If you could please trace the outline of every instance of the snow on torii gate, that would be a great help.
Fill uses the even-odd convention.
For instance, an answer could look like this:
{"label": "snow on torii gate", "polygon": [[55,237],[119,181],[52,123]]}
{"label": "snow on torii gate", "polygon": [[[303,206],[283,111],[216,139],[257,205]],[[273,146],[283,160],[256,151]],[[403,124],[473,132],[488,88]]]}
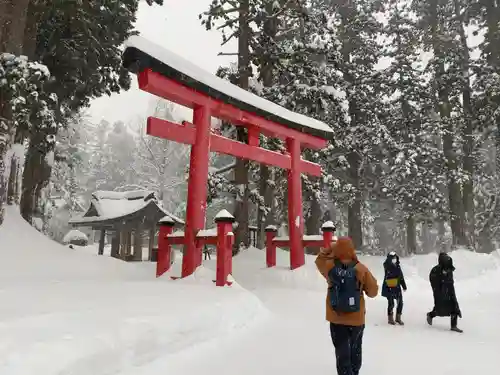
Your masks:
{"label": "snow on torii gate", "polygon": [[[205,225],[208,175],[209,165],[209,151],[218,152],[288,170],[288,215],[290,246],[290,265],[292,270],[305,264],[305,258],[302,241],[303,232],[301,172],[317,177],[321,175],[321,167],[317,164],[306,161],[301,158],[301,148],[321,149],[327,145],[327,141],[333,134],[329,126],[316,120],[293,112],[238,87],[205,71],[188,61],[138,36],[134,36],[126,42],[123,63],[128,70],[138,75],[139,89],[184,106],[193,109],[193,123],[176,124],[168,121],[152,117],[148,118],[147,134],[177,142],[191,145],[187,206],[184,242],[186,246],[182,266],[182,278],[192,274],[201,262],[201,246],[197,246],[196,235]],[[248,129],[248,144],[228,139],[211,131],[211,116]],[[259,137],[261,133],[269,137],[276,137],[285,141],[288,153],[284,154],[272,151],[259,147]]]}

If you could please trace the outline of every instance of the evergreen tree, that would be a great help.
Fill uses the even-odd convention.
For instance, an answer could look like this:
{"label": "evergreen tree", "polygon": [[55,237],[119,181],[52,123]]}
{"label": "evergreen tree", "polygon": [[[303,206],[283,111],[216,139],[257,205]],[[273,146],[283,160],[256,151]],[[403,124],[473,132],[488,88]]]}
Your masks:
{"label": "evergreen tree", "polygon": [[[25,38],[24,53],[33,59],[43,62],[52,73],[52,81],[45,83],[45,90],[55,93],[60,99],[61,110],[57,114],[59,123],[64,126],[68,119],[82,108],[88,106],[92,98],[108,95],[130,87],[130,76],[121,64],[121,52],[119,48],[127,38],[134,34],[133,28],[139,4],[139,0],[113,1],[102,0],[80,3],[76,1],[50,0],[32,0],[30,4]],[[51,150],[43,141],[48,135],[30,131],[28,138],[30,144],[23,174],[23,194],[21,198],[21,212],[28,221],[36,204],[37,188],[46,185],[50,176],[50,169],[43,166],[42,161]],[[147,0],[148,4],[162,4],[163,0]],[[40,174],[36,172],[40,169],[45,169],[46,173]]]}

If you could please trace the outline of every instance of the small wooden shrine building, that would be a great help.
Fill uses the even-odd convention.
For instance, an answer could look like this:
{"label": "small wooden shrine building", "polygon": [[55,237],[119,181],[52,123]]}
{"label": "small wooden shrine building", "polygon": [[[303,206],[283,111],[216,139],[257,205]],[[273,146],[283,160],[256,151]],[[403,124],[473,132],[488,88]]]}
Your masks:
{"label": "small wooden shrine building", "polygon": [[110,191],[98,191],[92,194],[90,205],[87,211],[82,217],[73,218],[68,222],[74,227],[89,227],[100,232],[99,247],[98,254],[103,256],[106,236],[111,234],[111,256],[128,261],[143,261],[142,251],[145,240],[147,240],[148,252],[148,260],[153,260],[153,250],[159,222],[167,220],[172,221],[177,227],[184,226],[184,221],[165,211],[160,205],[155,192],[139,190],[139,191],[116,192]]}

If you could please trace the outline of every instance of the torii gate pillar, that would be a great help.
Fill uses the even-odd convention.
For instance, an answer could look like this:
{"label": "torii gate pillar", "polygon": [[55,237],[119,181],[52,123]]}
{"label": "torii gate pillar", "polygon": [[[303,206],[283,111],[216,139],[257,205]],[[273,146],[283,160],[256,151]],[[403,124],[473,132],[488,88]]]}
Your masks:
{"label": "torii gate pillar", "polygon": [[288,171],[288,216],[290,248],[290,266],[292,270],[302,266],[305,262],[305,255],[302,244],[304,228],[302,206],[302,187],[300,167],[301,155],[301,147],[300,143],[297,139],[289,138],[286,141],[287,148],[291,159],[291,167]]}
{"label": "torii gate pillar", "polygon": [[186,213],[184,258],[182,266],[182,277],[190,276],[202,261],[202,252],[201,245],[197,245],[196,236],[197,232],[205,227],[206,210],[207,202],[207,190],[209,166],[210,139],[211,129],[211,116],[209,108],[205,106],[196,106],[193,111],[193,123],[196,129],[194,143],[191,148],[190,159],[190,164],[188,184],[188,193]]}

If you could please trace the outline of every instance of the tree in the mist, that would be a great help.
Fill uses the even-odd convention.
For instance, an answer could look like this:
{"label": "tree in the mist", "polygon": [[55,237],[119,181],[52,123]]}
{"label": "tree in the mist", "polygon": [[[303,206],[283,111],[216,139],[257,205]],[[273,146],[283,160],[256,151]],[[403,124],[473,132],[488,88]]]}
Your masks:
{"label": "tree in the mist", "polygon": [[[339,58],[338,71],[344,82],[341,87],[334,87],[338,90],[343,91],[345,111],[345,115],[331,123],[335,133],[335,139],[329,147],[323,151],[328,184],[336,186],[335,181],[340,181],[342,187],[340,192],[343,198],[347,200],[349,233],[358,249],[363,246],[362,223],[362,205],[369,192],[377,187],[378,173],[377,168],[388,144],[392,142],[391,136],[381,121],[382,111],[381,94],[378,89],[381,85],[381,76],[374,74],[374,68],[380,56],[380,44],[378,38],[381,25],[375,18],[375,14],[379,7],[379,3],[365,0],[359,0],[348,2],[339,2],[328,0],[317,0],[317,4],[327,11],[330,23],[336,30]],[[345,197],[344,191],[349,191],[349,195]]]}
{"label": "tree in the mist", "polygon": [[[339,63],[339,49],[335,31],[329,24],[329,16],[326,10],[318,7],[311,7],[283,13],[278,19],[278,27],[274,39],[264,38],[260,44],[262,49],[267,45],[269,49],[262,53],[263,57],[260,67],[263,81],[266,77],[267,69],[272,69],[273,81],[262,88],[261,95],[278,104],[295,112],[329,123],[338,123],[342,115],[342,99],[335,88],[341,87],[342,83],[337,70]],[[321,208],[323,185],[323,179],[303,176],[303,184],[306,231],[310,233],[318,233],[321,225],[322,212]],[[306,151],[304,155],[307,159],[316,162],[321,162],[319,153]],[[274,149],[284,146],[278,144],[269,144],[269,148]],[[276,141],[267,139],[267,144]],[[271,68],[265,64],[272,64]],[[267,58],[266,53],[272,56]]]}
{"label": "tree in the mist", "polygon": [[92,128],[82,116],[77,116],[71,120],[66,128],[60,130],[54,149],[54,158],[50,183],[44,198],[38,202],[40,211],[46,232],[53,240],[60,241],[70,228],[67,221],[76,214],[80,214],[84,209],[84,197],[87,193],[86,188],[90,157],[87,147]]}
{"label": "tree in the mist", "polygon": [[[440,123],[432,120],[433,104],[432,97],[429,93],[429,85],[424,76],[424,66],[419,62],[419,52],[421,48],[422,33],[414,19],[410,3],[399,3],[391,1],[387,3],[388,21],[384,31],[386,39],[385,57],[390,59],[391,63],[383,72],[384,78],[383,86],[387,99],[385,103],[386,111],[384,122],[394,140],[394,146],[385,157],[381,166],[381,179],[383,187],[379,194],[380,199],[389,200],[385,220],[392,220],[395,226],[400,221],[404,222],[405,233],[399,236],[406,239],[405,250],[411,254],[417,253],[417,224],[434,220],[438,216],[437,211],[447,203],[442,191],[446,183],[444,175],[443,153],[439,146],[440,134]],[[394,203],[398,205],[395,210]]]}
{"label": "tree in the mist", "polygon": [[[466,141],[472,142],[474,181],[473,191],[474,201],[474,221],[476,248],[481,251],[489,252],[494,249],[493,240],[498,241],[500,233],[500,182],[500,114],[498,110],[500,102],[500,96],[498,92],[500,85],[500,46],[498,42],[500,38],[499,28],[500,16],[500,6],[494,2],[481,1],[461,4],[468,12],[462,11],[462,16],[458,19],[464,23],[476,25],[475,35],[484,30],[484,40],[479,44],[480,57],[470,65],[471,74],[475,79],[471,82],[472,96],[472,113],[471,126],[474,132],[474,136]],[[471,17],[464,20],[465,16]]]}
{"label": "tree in the mist", "polygon": [[100,155],[101,169],[98,173],[100,178],[96,181],[95,190],[114,190],[120,186],[130,185],[136,182],[135,178],[137,174],[134,169],[134,165],[136,145],[134,135],[130,129],[121,121],[117,121],[111,126],[111,130],[107,133],[105,143]]}
{"label": "tree in the mist", "polygon": [[442,128],[442,140],[444,159],[446,167],[447,189],[450,225],[452,233],[452,245],[469,247],[471,243],[467,232],[466,217],[462,192],[462,186],[469,178],[463,171],[462,156],[463,141],[462,132],[464,125],[463,107],[460,102],[462,98],[463,88],[462,83],[464,79],[462,46],[459,31],[454,20],[455,14],[453,1],[440,2],[436,0],[428,2],[417,2],[416,7],[421,12],[420,27],[425,30],[424,40],[426,41],[426,47],[432,50],[433,56],[428,65],[428,71],[432,76],[432,83],[431,90],[437,115]]}
{"label": "tree in the mist", "polygon": [[[238,39],[238,51],[232,54],[237,55],[238,69],[234,83],[245,90],[249,90],[249,81],[252,75],[251,63],[253,51],[256,45],[256,32],[259,28],[259,15],[263,3],[259,0],[242,0],[238,1],[226,0],[213,0],[207,11],[199,16],[208,31],[215,27],[222,32],[222,46],[234,39]],[[238,224],[235,233],[234,250],[238,250],[241,243],[249,246],[249,205],[250,201],[249,176],[249,162],[237,158],[237,164],[234,170],[234,183],[239,186],[235,191],[235,202],[234,215]],[[238,126],[236,130],[236,140],[246,142],[246,130]]]}
{"label": "tree in the mist", "polygon": [[[147,135],[142,129],[139,129],[139,133],[136,139],[136,148],[135,155],[132,167],[136,175],[132,184],[121,186],[118,188],[127,190],[131,188],[152,190],[156,192],[160,201],[162,201],[166,209],[171,212],[181,208],[185,200],[187,183],[187,167],[189,163],[189,149],[187,146],[163,139]],[[163,118],[171,121],[175,121],[174,105],[164,101],[159,102],[155,111],[155,117]]]}

